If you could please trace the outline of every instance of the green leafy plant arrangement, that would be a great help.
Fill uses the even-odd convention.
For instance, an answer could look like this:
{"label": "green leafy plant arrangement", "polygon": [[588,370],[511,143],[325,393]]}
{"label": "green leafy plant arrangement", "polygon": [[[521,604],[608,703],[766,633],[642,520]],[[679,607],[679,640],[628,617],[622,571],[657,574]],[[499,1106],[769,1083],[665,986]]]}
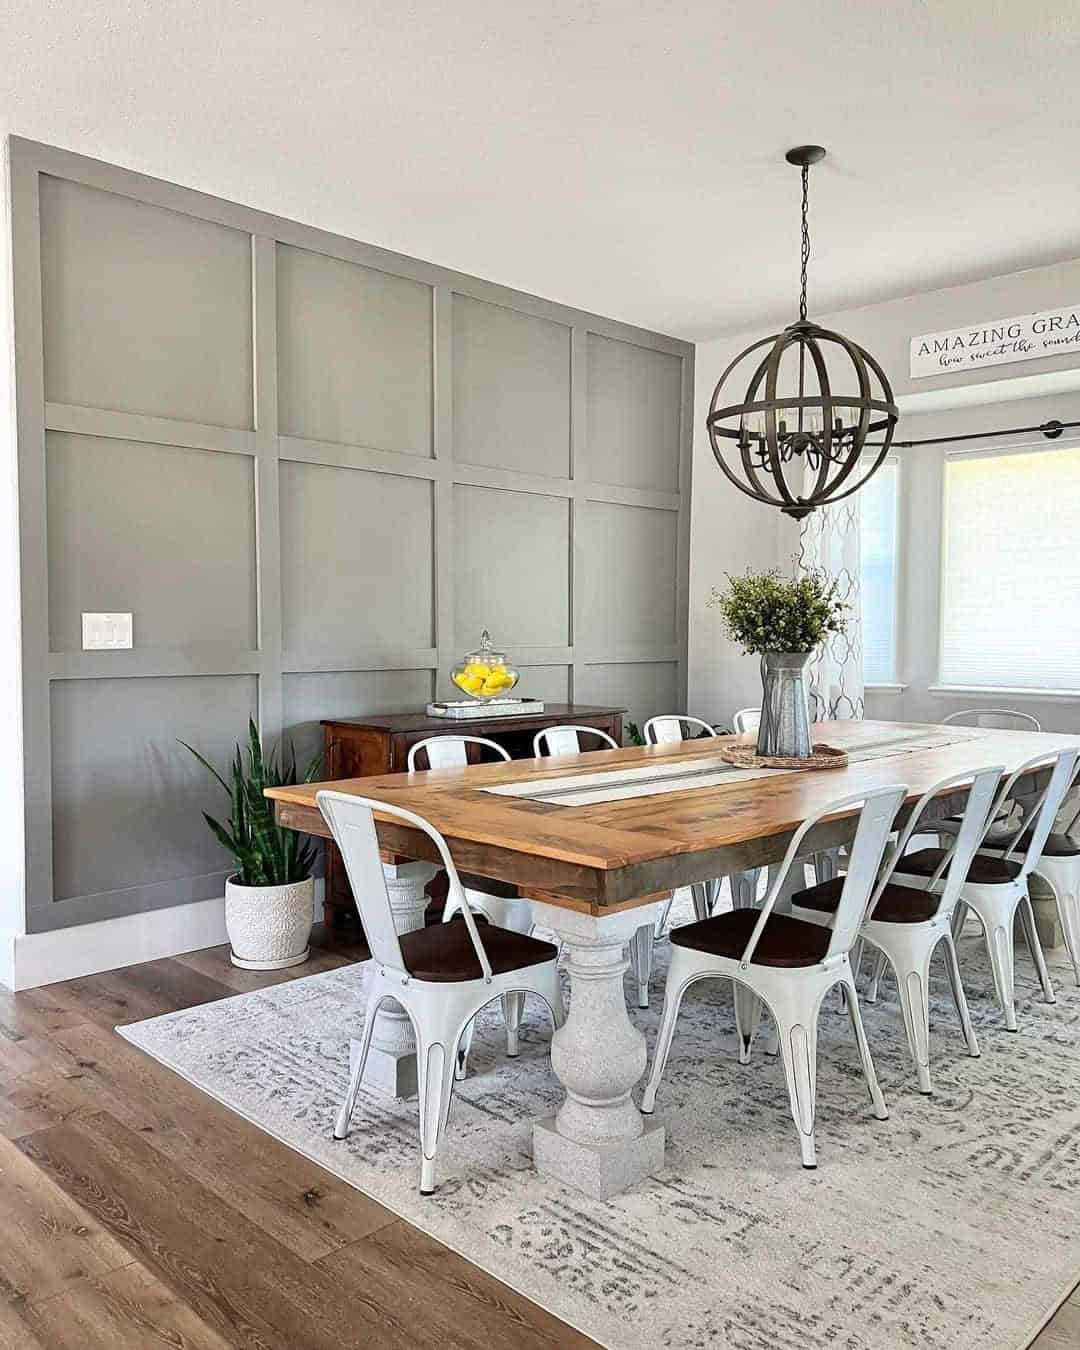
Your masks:
{"label": "green leafy plant arrangement", "polygon": [[740,576],[727,575],[727,585],[722,589],[714,588],[707,604],[719,610],[729,636],[752,655],[774,652],[801,653],[813,651],[826,637],[846,631],[848,606],[839,598],[837,581],[818,568],[794,578],[786,578],[776,569],[757,573],[750,571]]}
{"label": "green leafy plant arrangement", "polygon": [[[264,796],[264,789],[298,782],[295,755],[291,745],[283,758],[276,749],[264,755],[258,730],[252,718],[249,723],[246,751],[237,743],[227,779],[198,751],[184,741],[179,741],[208,771],[229,797],[231,808],[227,826],[206,812],[202,813],[210,830],[237,862],[237,884],[256,887],[283,885],[302,881],[310,877],[316,850],[311,841],[293,830],[279,826],[275,822],[272,802]],[[321,765],[321,756],[315,756],[301,781],[313,782]]]}

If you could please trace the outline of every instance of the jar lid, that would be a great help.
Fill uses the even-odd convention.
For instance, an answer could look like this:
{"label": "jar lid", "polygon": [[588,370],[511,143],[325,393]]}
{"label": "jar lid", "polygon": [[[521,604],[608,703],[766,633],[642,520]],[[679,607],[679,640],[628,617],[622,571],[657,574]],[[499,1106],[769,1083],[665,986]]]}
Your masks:
{"label": "jar lid", "polygon": [[505,652],[494,647],[491,642],[489,632],[485,629],[482,633],[479,647],[473,651],[466,652],[463,658],[466,662],[491,665],[496,664],[505,664],[506,656]]}

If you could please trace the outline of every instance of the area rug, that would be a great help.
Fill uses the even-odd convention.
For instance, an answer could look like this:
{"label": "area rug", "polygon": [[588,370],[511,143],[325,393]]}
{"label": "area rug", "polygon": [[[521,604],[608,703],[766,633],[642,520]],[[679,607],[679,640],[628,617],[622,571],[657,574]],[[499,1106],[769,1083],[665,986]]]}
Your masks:
{"label": "area rug", "polygon": [[[1080,1277],[1080,995],[1062,962],[1050,961],[1059,1001],[1043,1004],[1027,955],[1017,955],[1020,1034],[1005,1033],[994,1003],[979,936],[961,942],[961,962],[983,1055],[967,1057],[942,976],[933,996],[932,1099],[917,1093],[894,992],[886,985],[881,1004],[865,1009],[868,1033],[891,1115],[886,1123],[873,1120],[846,1018],[833,997],[822,1015],[818,1067],[818,1170],[802,1171],[781,1068],[758,1048],[749,1067],[736,1063],[730,985],[699,984],[685,1000],[656,1111],[668,1129],[665,1169],[609,1203],[593,1201],[536,1173],[530,1160],[531,1120],[552,1114],[562,1097],[548,1060],[549,1029],[539,1007],[527,1010],[519,1059],[506,1059],[497,1007],[484,1014],[476,1035],[469,1079],[456,1092],[434,1197],[419,1197],[416,1107],[362,1091],[349,1141],[334,1143],[330,1129],[348,1078],[348,1039],[363,1023],[365,965],[352,966],[128,1026],[119,1033],[207,1093],[613,1350],[1021,1350]],[[662,999],[655,993],[652,1008],[630,1013],[653,1045]],[[662,991],[667,944],[659,943],[654,990]]]}

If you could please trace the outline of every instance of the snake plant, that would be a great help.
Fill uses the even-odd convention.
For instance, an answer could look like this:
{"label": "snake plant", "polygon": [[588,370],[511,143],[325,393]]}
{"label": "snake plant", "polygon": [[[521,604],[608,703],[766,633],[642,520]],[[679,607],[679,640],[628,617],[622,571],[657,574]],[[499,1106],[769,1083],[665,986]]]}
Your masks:
{"label": "snake plant", "polygon": [[[237,862],[236,882],[242,886],[265,887],[296,883],[310,877],[316,849],[310,840],[293,830],[279,826],[275,822],[272,803],[264,794],[264,789],[294,783],[298,781],[295,754],[291,746],[285,754],[276,749],[265,755],[256,724],[250,719],[246,747],[236,745],[227,780],[200,752],[183,740],[179,741],[218,782],[229,798],[231,808],[227,825],[206,812],[202,813],[210,830]],[[301,781],[313,782],[321,763],[321,756],[315,756]]]}

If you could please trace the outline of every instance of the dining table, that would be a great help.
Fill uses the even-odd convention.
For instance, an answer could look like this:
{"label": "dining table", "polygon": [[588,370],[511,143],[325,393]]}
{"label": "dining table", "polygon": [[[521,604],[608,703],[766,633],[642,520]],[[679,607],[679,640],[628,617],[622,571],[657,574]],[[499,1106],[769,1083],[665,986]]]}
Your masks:
{"label": "dining table", "polygon": [[[646,1068],[646,1041],[628,1010],[623,978],[636,934],[649,932],[673,892],[781,862],[795,829],[831,802],[887,785],[905,785],[904,815],[922,795],[946,778],[1000,765],[1007,773],[1076,743],[1076,736],[932,724],[855,720],[815,723],[814,741],[844,752],[847,760],[826,768],[739,767],[723,757],[728,748],[749,738],[721,736],[568,755],[269,788],[278,824],[317,836],[330,837],[315,797],[325,788],[387,802],[424,818],[443,835],[458,870],[510,885],[531,903],[536,924],[558,935],[571,988],[567,1020],[552,1039],[551,1065],[566,1094],[555,1116],[532,1123],[533,1158],[537,1169],[604,1199],[663,1167],[665,1138],[662,1115],[643,1116],[632,1096]],[[427,886],[439,863],[431,839],[407,823],[375,814],[388,891],[399,933],[423,925]],[[367,1086],[404,1096],[415,1091],[415,1048],[405,1011],[383,1004],[365,1077]],[[808,853],[836,850],[854,837],[858,802],[826,816],[805,840]],[[963,805],[963,783],[934,800],[934,814],[946,816]],[[1048,775],[1038,763],[1027,770],[1021,787],[1036,793]],[[786,894],[805,883],[798,874]]]}

